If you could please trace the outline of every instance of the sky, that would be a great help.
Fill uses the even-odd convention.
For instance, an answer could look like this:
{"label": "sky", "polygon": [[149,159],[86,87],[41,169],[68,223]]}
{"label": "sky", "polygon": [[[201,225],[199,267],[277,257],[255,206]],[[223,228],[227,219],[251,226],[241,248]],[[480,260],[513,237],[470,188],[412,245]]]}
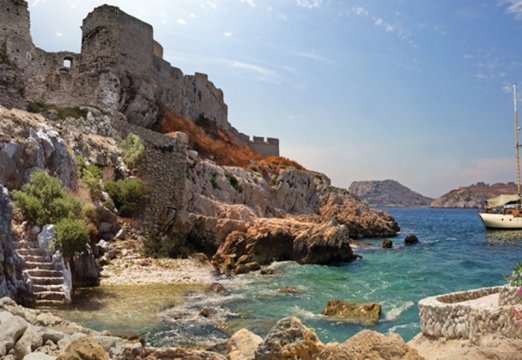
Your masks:
{"label": "sky", "polygon": [[154,26],[154,38],[163,45],[165,59],[185,73],[203,72],[224,93],[232,125],[246,134],[280,138],[280,155],[296,160],[308,168],[328,174],[335,186],[348,187],[352,181],[393,179],[426,196],[437,197],[454,188],[482,181],[488,183],[515,181],[513,105],[510,83],[522,81],[522,0],[368,0],[362,1],[298,0],[29,0],[33,42],[46,51],[81,51],[81,20],[95,7],[107,2]]}

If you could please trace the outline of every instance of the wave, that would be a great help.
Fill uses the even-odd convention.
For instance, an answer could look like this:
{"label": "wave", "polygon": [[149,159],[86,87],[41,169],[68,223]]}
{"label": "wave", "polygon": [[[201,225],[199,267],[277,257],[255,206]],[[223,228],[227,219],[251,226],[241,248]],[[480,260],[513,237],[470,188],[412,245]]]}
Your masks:
{"label": "wave", "polygon": [[415,305],[413,302],[409,301],[403,303],[398,306],[392,307],[393,308],[385,313],[384,321],[392,321],[397,319],[402,313],[410,308]]}

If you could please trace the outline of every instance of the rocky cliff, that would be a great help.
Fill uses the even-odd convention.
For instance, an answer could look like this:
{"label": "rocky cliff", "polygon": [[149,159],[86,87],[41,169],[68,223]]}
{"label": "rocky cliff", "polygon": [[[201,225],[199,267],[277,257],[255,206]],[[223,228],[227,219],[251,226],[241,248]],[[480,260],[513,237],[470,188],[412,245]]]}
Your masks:
{"label": "rocky cliff", "polygon": [[516,194],[517,191],[515,183],[498,183],[490,185],[482,182],[470,185],[471,186],[460,187],[449,192],[443,195],[431,203],[429,207],[450,208],[478,208],[482,207],[485,200],[503,194]]}
{"label": "rocky cliff", "polygon": [[349,188],[350,193],[358,197],[371,206],[409,207],[419,207],[428,206],[434,200],[413,191],[405,186],[394,180],[384,180],[382,181],[356,181],[351,184]]}

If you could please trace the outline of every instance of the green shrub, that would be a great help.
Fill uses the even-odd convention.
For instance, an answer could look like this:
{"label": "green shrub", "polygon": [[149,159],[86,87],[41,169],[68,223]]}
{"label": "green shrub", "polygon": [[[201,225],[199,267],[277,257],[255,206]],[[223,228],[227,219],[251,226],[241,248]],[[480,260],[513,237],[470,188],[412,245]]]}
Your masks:
{"label": "green shrub", "polygon": [[25,218],[30,222],[34,224],[46,224],[48,217],[40,200],[34,196],[26,193],[22,191],[15,190],[11,192],[14,200],[15,200],[16,204],[21,210]]}
{"label": "green shrub", "polygon": [[56,238],[56,244],[63,254],[64,258],[69,259],[77,252],[79,252],[83,250],[85,246],[90,240],[88,227],[77,219],[63,218],[55,224]]}
{"label": "green shrub", "polygon": [[78,198],[64,192],[63,197],[57,198],[53,200],[48,204],[49,214],[49,220],[51,223],[55,223],[61,219],[66,218],[79,218],[81,215],[81,210],[82,208],[81,203]]}
{"label": "green shrub", "polygon": [[136,215],[141,205],[142,205],[148,200],[150,192],[149,187],[142,180],[135,178],[130,179],[105,182],[105,189],[112,199],[121,216],[126,216],[131,217]]}
{"label": "green shrub", "polygon": [[83,110],[78,107],[65,107],[52,104],[48,104],[43,102],[35,101],[27,103],[27,111],[34,113],[44,113],[50,110],[55,110],[57,113],[59,118],[64,119],[70,117],[77,119],[82,117],[85,118],[88,112],[87,110]]}
{"label": "green shrub", "polygon": [[83,206],[82,209],[83,218],[85,219],[87,223],[98,224],[98,221],[99,223],[96,207],[92,204],[90,203]]}
{"label": "green shrub", "polygon": [[75,159],[77,165],[79,176],[81,180],[89,189],[90,196],[93,200],[97,200],[101,199],[102,195],[103,188],[101,182],[101,171],[96,165],[92,164],[87,164],[82,156],[77,156]]}
{"label": "green shrub", "polygon": [[515,265],[512,274],[508,278],[508,283],[512,286],[522,286],[522,262],[518,261]]}
{"label": "green shrub", "polygon": [[13,191],[13,197],[17,205],[21,210],[25,218],[34,224],[40,225],[54,223],[63,218],[78,218],[81,214],[81,205],[78,199],[64,191],[58,179],[51,176],[41,169],[32,173],[28,183],[23,186],[21,191]]}
{"label": "green shrub", "polygon": [[139,137],[135,134],[129,134],[126,139],[121,142],[120,145],[123,151],[122,156],[123,160],[130,170],[136,169],[139,164],[143,161],[145,154],[145,150],[144,146]]}

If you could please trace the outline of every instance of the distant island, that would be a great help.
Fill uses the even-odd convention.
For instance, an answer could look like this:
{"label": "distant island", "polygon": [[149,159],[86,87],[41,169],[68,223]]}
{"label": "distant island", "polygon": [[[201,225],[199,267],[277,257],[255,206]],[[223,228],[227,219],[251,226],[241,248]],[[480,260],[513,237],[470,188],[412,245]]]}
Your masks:
{"label": "distant island", "polygon": [[513,194],[517,191],[515,183],[511,182],[507,183],[497,183],[490,185],[483,182],[478,182],[478,183],[467,186],[454,189],[435,200],[431,203],[430,207],[447,208],[477,208],[482,207],[483,202],[488,199],[503,194]]}
{"label": "distant island", "polygon": [[373,181],[355,181],[350,185],[349,190],[352,194],[364,201],[371,206],[407,207],[428,207],[434,199],[426,197],[414,191],[394,180],[375,180]]}

